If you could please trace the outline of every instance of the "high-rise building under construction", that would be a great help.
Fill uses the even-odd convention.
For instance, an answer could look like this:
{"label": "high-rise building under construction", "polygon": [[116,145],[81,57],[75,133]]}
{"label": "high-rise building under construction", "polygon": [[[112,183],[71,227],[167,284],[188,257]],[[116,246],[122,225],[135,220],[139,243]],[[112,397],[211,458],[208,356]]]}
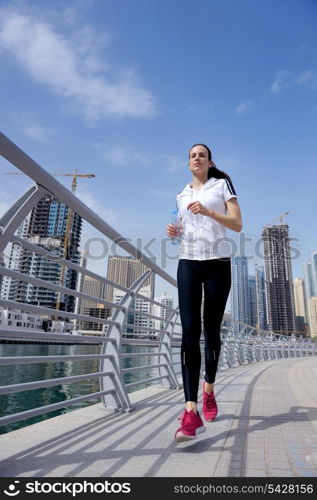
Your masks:
{"label": "high-rise building under construction", "polygon": [[[76,288],[77,272],[68,268],[63,270],[58,257],[63,257],[75,262],[79,262],[79,248],[82,223],[82,219],[78,214],[69,214],[69,208],[62,202],[47,194],[40,200],[20,226],[16,234],[31,243],[50,251],[54,258],[48,259],[42,255],[37,254],[23,248],[17,243],[13,243],[9,252],[7,267],[39,279],[62,285],[72,289]],[[60,308],[70,311],[74,311],[74,297],[66,296],[61,300],[57,292],[46,288],[5,276],[2,283],[1,296],[5,299],[19,302],[23,302],[46,307],[55,308],[58,301],[61,301]],[[70,232],[66,234],[70,215],[71,217]]]}
{"label": "high-rise building under construction", "polygon": [[265,226],[262,233],[264,253],[265,281],[266,285],[267,311],[268,329],[276,333],[285,334],[292,334],[295,330],[295,323],[293,285],[290,254],[289,235],[289,227],[284,223],[279,225]]}

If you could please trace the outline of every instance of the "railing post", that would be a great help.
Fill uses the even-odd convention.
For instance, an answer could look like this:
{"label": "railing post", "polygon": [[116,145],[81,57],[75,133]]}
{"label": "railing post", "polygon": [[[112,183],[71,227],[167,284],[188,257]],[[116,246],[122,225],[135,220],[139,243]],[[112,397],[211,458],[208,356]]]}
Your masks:
{"label": "railing post", "polygon": [[243,340],[242,338],[241,356],[241,364],[244,365],[248,364],[248,360],[247,345],[247,340],[245,337]]}
{"label": "railing post", "polygon": [[[159,352],[165,356],[162,356],[164,362],[164,366],[159,368],[159,372],[160,376],[167,375],[168,384],[171,389],[180,389],[180,385],[177,378],[173,365],[172,354],[172,338],[175,324],[180,314],[176,311],[173,311],[168,319],[174,322],[166,322],[165,328],[162,332],[160,339],[160,347]],[[161,383],[162,383],[163,387],[166,383],[164,378]],[[160,356],[158,361],[161,362]]]}
{"label": "railing post", "polygon": [[236,334],[233,339],[232,354],[232,359],[231,366],[234,368],[240,365],[239,360],[238,354],[239,344],[239,334]]}
{"label": "railing post", "polygon": [[[100,371],[114,370],[114,374],[112,378],[106,377],[100,379],[101,390],[106,390],[114,388],[116,391],[117,399],[110,394],[102,397],[104,405],[109,408],[126,412],[131,412],[134,408],[132,406],[126,390],[122,370],[122,355],[121,357],[123,325],[126,322],[127,312],[133,300],[135,295],[139,290],[144,282],[152,272],[148,269],[132,286],[129,291],[125,294],[120,303],[121,308],[117,309],[111,319],[117,324],[110,325],[106,333],[106,337],[112,339],[112,342],[104,342],[102,346],[101,353],[111,355],[111,359],[105,359],[100,362]],[[118,405],[117,397],[119,401],[120,407]]]}
{"label": "railing post", "polygon": [[258,334],[258,352],[258,361],[264,361],[264,356],[263,351],[264,347],[263,340],[260,334]]}
{"label": "railing post", "polygon": [[230,333],[231,335],[231,331],[230,330],[225,333],[224,342],[223,340],[221,347],[219,359],[219,370],[222,371],[229,368],[230,367],[229,358],[228,348]]}
{"label": "railing post", "polygon": [[251,351],[250,355],[251,359],[251,363],[253,363],[257,361],[256,356],[256,339],[251,337]]}

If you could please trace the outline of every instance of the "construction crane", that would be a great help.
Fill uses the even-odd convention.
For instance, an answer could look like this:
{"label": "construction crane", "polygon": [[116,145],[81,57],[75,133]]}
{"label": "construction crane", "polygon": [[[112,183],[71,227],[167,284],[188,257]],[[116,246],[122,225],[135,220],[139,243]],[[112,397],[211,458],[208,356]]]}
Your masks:
{"label": "construction crane", "polygon": [[284,213],[277,217],[273,220],[271,221],[270,225],[275,222],[278,221],[279,221],[279,224],[282,225],[284,224],[283,219],[283,218],[291,212],[288,211]]}
{"label": "construction crane", "polygon": [[[63,258],[67,259],[69,256],[69,248],[70,236],[74,217],[74,213],[69,206],[68,209],[67,220],[64,241],[64,249]],[[74,173],[51,173],[51,175],[56,176],[68,176],[72,177],[72,182],[71,186],[73,195],[75,193],[77,186],[77,178],[91,178],[95,177],[95,174],[79,174],[77,169],[75,169]],[[65,276],[65,264],[61,264],[60,279],[59,281],[61,286],[64,286]],[[56,303],[56,310],[60,310],[62,294],[59,291],[58,299]],[[22,172],[4,172],[5,175],[27,175]]]}
{"label": "construction crane", "polygon": [[[78,168],[77,170],[76,168],[74,173],[52,173],[49,175],[56,176],[70,176],[73,178],[72,181],[72,190],[73,194],[76,190],[77,184],[77,178],[80,177],[92,178],[95,177],[95,174],[78,174]],[[22,172],[3,172],[4,175],[27,175]]]}

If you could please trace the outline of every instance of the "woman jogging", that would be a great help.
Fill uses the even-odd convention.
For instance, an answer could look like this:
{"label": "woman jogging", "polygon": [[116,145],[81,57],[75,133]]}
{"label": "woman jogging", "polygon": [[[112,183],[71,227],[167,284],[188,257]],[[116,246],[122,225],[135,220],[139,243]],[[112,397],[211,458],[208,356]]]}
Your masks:
{"label": "woman jogging", "polygon": [[240,233],[242,226],[240,210],[235,191],[228,175],[217,169],[213,162],[210,149],[205,144],[196,144],[189,150],[189,168],[192,174],[192,180],[177,197],[178,214],[181,221],[181,232],[176,225],[168,224],[166,231],[168,236],[172,238],[180,237],[179,260],[177,275],[180,313],[182,332],[181,360],[183,384],[185,396],[185,410],[180,418],[181,424],[175,435],[177,442],[195,439],[197,434],[205,431],[205,427],[197,409],[197,401],[201,363],[200,347],[202,298],[204,297],[203,319],[205,342],[205,379],[203,383],[203,414],[206,421],[214,420],[218,411],[214,393],[214,384],[221,346],[220,329],[225,307],[231,284],[231,264],[230,259],[231,247],[225,236],[226,228]]}

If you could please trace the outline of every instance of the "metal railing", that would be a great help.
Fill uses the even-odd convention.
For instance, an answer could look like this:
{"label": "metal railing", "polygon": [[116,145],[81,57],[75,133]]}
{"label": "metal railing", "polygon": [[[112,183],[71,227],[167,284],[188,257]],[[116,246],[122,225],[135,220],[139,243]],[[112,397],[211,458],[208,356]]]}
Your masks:
{"label": "metal railing", "polygon": [[[0,219],[0,253],[4,252],[7,246],[14,243],[30,253],[52,261],[56,260],[56,253],[15,235],[19,226],[43,196],[48,194],[67,205],[72,210],[131,256],[143,262],[147,269],[129,289],[89,270],[75,262],[59,257],[59,264],[78,273],[82,278],[87,276],[103,284],[121,290],[122,296],[120,304],[84,293],[79,288],[75,290],[57,283],[41,279],[0,265],[0,275],[58,293],[74,297],[77,301],[84,300],[110,308],[113,312],[110,318],[97,317],[77,312],[69,312],[23,302],[0,299],[0,307],[7,308],[13,311],[17,309],[44,317],[53,318],[57,316],[75,322],[85,321],[102,326],[102,331],[93,331],[86,334],[80,330],[69,333],[0,328],[0,339],[5,340],[99,346],[99,354],[0,357],[0,366],[94,360],[99,361],[99,370],[86,374],[1,386],[0,394],[7,394],[94,379],[99,379],[99,391],[48,405],[1,417],[0,426],[9,424],[88,401],[100,399],[106,407],[128,412],[133,409],[129,396],[130,391],[158,382],[169,388],[180,388],[179,378],[180,368],[179,351],[181,339],[181,328],[178,309],[171,309],[168,319],[153,314],[152,306],[167,307],[142,293],[142,287],[151,276],[157,276],[176,288],[177,284],[173,278],[129,242],[6,137],[0,133],[0,154],[35,182],[35,186],[28,190]],[[235,321],[225,316],[221,331],[222,344],[219,371],[257,361],[283,358],[316,356],[316,343],[309,340],[272,334]],[[155,371],[157,375],[126,383],[125,374],[145,370]],[[151,352],[123,353],[123,345],[151,346]],[[132,359],[150,359],[155,361],[138,366],[124,367],[124,360],[128,357]],[[136,297],[149,304],[148,312],[137,310],[134,306]],[[148,326],[128,322],[131,314],[146,318]]]}

